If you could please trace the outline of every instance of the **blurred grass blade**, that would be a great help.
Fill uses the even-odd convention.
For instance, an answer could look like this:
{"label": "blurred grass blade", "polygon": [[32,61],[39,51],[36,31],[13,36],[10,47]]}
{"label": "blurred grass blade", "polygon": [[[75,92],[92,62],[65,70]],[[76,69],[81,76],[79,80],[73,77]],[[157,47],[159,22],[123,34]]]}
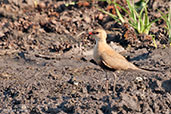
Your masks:
{"label": "blurred grass blade", "polygon": [[122,23],[125,23],[125,21],[117,7],[115,3],[115,2],[114,0],[114,4],[116,12],[119,18]]}
{"label": "blurred grass blade", "polygon": [[152,36],[153,43],[155,48],[157,48],[156,40],[155,39],[154,35],[150,35]]}
{"label": "blurred grass blade", "polygon": [[118,18],[118,17],[109,12],[106,11],[102,9],[98,8],[98,10],[110,16],[119,23],[121,23],[121,22]]}

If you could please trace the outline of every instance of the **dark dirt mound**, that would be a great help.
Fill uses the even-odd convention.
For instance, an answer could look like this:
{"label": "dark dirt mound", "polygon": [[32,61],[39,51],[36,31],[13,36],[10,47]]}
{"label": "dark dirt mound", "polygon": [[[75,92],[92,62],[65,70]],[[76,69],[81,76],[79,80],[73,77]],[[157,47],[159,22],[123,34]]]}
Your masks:
{"label": "dark dirt mound", "polygon": [[[126,28],[120,25],[106,15],[104,15],[95,8],[92,3],[84,2],[74,5],[66,6],[67,1],[58,1],[44,0],[40,2],[34,2],[31,0],[19,1],[11,0],[12,1],[4,0],[0,2],[0,89],[0,113],[4,114],[21,113],[35,114],[50,113],[54,114],[59,113],[63,114],[67,113],[84,114],[142,114],[170,114],[171,100],[171,50],[169,46],[164,48],[163,44],[166,44],[168,37],[163,29],[164,23],[159,23],[153,26],[157,28],[150,31],[158,35],[156,41],[158,46],[163,48],[155,49],[152,41],[143,41],[144,36],[138,36],[137,41],[131,38],[135,35]],[[117,71],[113,72],[109,71],[105,72],[102,68],[95,64],[92,57],[92,49],[94,45],[94,40],[89,37],[87,33],[95,28],[99,27],[100,26],[109,31],[108,38],[110,45],[122,54],[131,62],[138,66],[139,68],[152,70],[150,73],[131,71]],[[151,6],[150,13],[151,18],[156,18],[156,9],[158,8],[164,11],[169,7],[166,4],[170,1],[152,1],[148,4]],[[109,82],[108,93],[106,93],[106,72],[108,76]],[[128,39],[125,39],[125,34],[128,34]],[[120,45],[124,47],[122,49]]]}
{"label": "dark dirt mound", "polygon": [[[106,78],[103,70],[98,66],[94,64],[89,61],[85,61],[87,57],[79,57],[74,55],[70,58],[60,58],[60,59],[56,57],[47,59],[36,55],[37,54],[21,52],[17,54],[8,56],[1,56],[0,62],[1,62],[0,68],[1,104],[1,113],[23,112],[24,113],[28,112],[37,113],[108,113],[115,113],[113,112],[122,113],[138,113],[136,112],[145,113],[169,113],[170,105],[171,80],[170,79],[171,73],[170,53],[168,53],[170,49],[162,49],[156,50],[149,54],[148,57],[138,59],[138,61],[134,60],[133,62],[142,67],[161,71],[148,74],[149,73],[129,72],[115,72],[116,76],[116,84],[115,91],[113,91],[114,83],[113,73],[108,71],[109,81],[109,94],[106,94],[105,89]],[[141,55],[134,53],[137,57]]]}

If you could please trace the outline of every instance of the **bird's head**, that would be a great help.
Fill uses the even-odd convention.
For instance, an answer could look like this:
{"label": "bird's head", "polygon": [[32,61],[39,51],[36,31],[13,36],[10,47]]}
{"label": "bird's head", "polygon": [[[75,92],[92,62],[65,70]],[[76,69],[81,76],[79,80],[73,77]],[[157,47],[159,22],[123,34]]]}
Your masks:
{"label": "bird's head", "polygon": [[97,29],[92,32],[89,32],[90,36],[91,34],[94,39],[95,37],[96,42],[99,41],[105,41],[106,43],[107,34],[105,30],[101,29]]}

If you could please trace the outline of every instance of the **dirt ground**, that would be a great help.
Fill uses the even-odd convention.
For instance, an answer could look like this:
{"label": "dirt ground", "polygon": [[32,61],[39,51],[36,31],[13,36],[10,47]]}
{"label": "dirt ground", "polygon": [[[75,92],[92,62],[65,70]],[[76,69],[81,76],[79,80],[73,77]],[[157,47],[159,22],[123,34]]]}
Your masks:
{"label": "dirt ground", "polygon": [[[108,16],[103,14],[92,5],[96,3],[82,3],[66,5],[67,1],[44,0],[40,1],[28,0],[2,0],[0,3],[0,103],[0,114],[43,114],[47,113],[54,114],[58,113],[61,114],[69,113],[80,114],[171,114],[171,48],[167,45],[168,37],[167,33],[163,28],[165,23],[162,20],[157,22],[152,26],[151,33],[156,35],[156,42],[159,48],[155,48],[151,39],[144,39],[144,36],[139,36],[132,40],[131,38],[136,36],[129,29],[117,23]],[[108,43],[115,49],[122,54],[131,62],[141,68],[152,70],[152,73],[147,73],[132,71],[114,71],[116,72],[107,71],[109,81],[108,94],[106,91],[106,78],[105,71],[93,61],[92,52],[95,41],[87,33],[98,27],[102,27],[111,33],[108,36]],[[149,14],[151,19],[159,17],[156,9],[167,12],[168,4],[169,0],[150,0],[149,4]],[[99,5],[105,5],[100,2]],[[126,38],[125,40],[125,34],[128,34]]]}

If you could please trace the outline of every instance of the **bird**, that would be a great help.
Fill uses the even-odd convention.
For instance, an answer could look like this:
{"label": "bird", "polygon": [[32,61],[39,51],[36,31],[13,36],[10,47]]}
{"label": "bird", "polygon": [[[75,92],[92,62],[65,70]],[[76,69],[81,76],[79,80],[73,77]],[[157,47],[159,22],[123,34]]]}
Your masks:
{"label": "bird", "polygon": [[[106,68],[112,70],[127,70],[127,71],[131,70],[143,72],[148,72],[148,73],[150,72],[139,68],[132,63],[128,61],[125,57],[118,53],[114,50],[108,45],[106,40],[107,36],[107,34],[105,30],[103,29],[97,29],[92,32],[89,32],[90,36],[91,34],[94,39],[95,37],[96,45],[94,47],[93,57],[95,62],[102,67],[106,74],[106,93],[110,93],[109,92],[108,90],[109,86],[108,82],[109,83],[108,79],[107,72]],[[115,73],[113,72],[114,79],[113,86],[113,91],[115,95],[116,82],[117,78],[117,77]]]}
{"label": "bird", "polygon": [[114,50],[108,45],[106,40],[107,36],[107,34],[105,30],[103,29],[97,29],[92,32],[89,32],[89,34],[93,36],[94,39],[95,37],[96,44],[94,48],[93,56],[94,60],[97,64],[101,66],[105,66],[111,69],[116,70],[128,70],[126,71],[133,70],[143,72],[150,72],[143,69],[141,69],[136,66],[132,63],[128,61],[125,57],[118,53]]}

